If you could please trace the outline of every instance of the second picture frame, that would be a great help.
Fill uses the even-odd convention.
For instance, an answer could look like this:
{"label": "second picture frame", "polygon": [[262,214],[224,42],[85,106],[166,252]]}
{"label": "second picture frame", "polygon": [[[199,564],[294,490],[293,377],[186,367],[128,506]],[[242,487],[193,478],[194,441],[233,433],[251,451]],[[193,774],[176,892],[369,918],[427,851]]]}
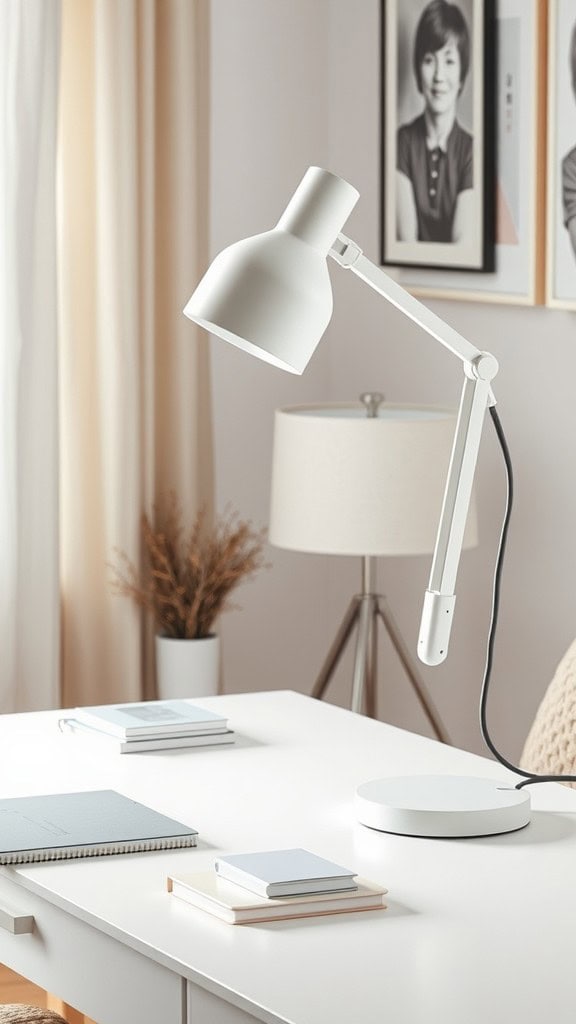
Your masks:
{"label": "second picture frame", "polygon": [[549,0],[548,123],[548,184],[546,266],[546,303],[551,307],[576,310],[576,5],[573,0]]}

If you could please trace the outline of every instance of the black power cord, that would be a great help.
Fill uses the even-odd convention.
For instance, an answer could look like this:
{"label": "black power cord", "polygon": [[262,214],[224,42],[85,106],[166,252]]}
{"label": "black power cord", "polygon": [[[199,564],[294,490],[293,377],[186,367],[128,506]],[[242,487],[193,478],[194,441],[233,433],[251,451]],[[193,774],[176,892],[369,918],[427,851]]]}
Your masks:
{"label": "black power cord", "polygon": [[504,557],[513,501],[513,474],[510,454],[501,423],[495,407],[490,407],[490,413],[502,451],[506,469],[507,491],[506,509],[499,544],[494,579],[492,609],[487,648],[487,654],[480,700],[480,727],[484,741],[497,760],[506,768],[523,777],[523,781],[519,782],[515,788],[520,789],[528,785],[546,782],[576,782],[576,775],[538,775],[522,769],[509,762],[499,751],[492,740],[488,729],[486,712],[489,684],[492,671],[494,646],[499,607],[501,579]]}

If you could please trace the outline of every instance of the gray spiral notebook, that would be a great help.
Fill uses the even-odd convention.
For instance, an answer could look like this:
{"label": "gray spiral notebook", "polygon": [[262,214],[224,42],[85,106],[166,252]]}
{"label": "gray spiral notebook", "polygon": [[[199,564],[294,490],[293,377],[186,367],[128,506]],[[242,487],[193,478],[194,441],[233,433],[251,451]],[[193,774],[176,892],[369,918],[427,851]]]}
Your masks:
{"label": "gray spiral notebook", "polygon": [[0,865],[17,864],[196,846],[197,831],[112,790],[102,790],[4,799],[0,800]]}

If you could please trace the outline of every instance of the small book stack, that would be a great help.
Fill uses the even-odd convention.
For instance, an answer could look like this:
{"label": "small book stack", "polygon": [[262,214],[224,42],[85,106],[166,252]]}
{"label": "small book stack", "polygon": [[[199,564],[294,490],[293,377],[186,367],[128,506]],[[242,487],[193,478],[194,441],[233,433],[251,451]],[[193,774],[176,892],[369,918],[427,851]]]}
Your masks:
{"label": "small book stack", "polygon": [[227,718],[185,701],[149,701],[140,703],[118,704],[75,708],[74,718],[60,719],[60,727],[80,736],[106,742],[119,753],[139,753],[158,750],[234,743],[234,732],[228,728]]}
{"label": "small book stack", "polygon": [[232,924],[242,924],[361,911],[386,909],[383,898],[387,890],[379,885],[357,877],[353,872],[303,849],[290,849],[217,858],[214,872],[168,876],[168,890],[175,896]]}

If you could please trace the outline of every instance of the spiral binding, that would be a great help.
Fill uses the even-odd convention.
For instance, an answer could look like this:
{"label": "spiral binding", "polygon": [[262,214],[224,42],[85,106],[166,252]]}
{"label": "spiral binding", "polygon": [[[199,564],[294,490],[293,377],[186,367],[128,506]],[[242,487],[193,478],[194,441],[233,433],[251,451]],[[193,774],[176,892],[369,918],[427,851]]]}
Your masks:
{"label": "spiral binding", "polygon": [[0,864],[5,865],[28,863],[35,863],[68,859],[77,859],[90,857],[173,849],[196,846],[196,836],[140,841],[96,847],[59,848],[54,850],[20,851],[9,854],[5,854],[0,857]]}

